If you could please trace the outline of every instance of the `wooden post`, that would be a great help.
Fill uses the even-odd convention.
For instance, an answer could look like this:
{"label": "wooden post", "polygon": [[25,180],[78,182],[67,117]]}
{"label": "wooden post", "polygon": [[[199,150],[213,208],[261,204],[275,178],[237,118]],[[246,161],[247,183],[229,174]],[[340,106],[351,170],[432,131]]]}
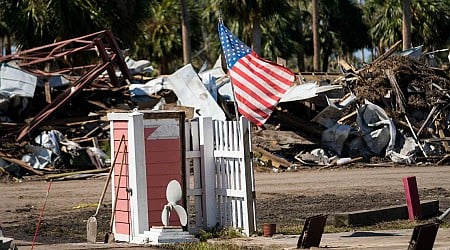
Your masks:
{"label": "wooden post", "polygon": [[145,231],[149,229],[148,210],[147,182],[145,142],[146,138],[144,136],[144,117],[143,113],[133,112],[128,115],[129,117],[128,135],[129,141],[129,180],[128,187],[131,192],[130,203],[131,217],[130,221],[131,225],[131,230],[130,234],[132,243],[133,237],[137,236]]}
{"label": "wooden post", "polygon": [[411,220],[420,219],[422,215],[419,198],[417,185],[415,176],[408,176],[410,177],[405,177],[403,178],[403,182],[405,193],[406,200],[408,211],[409,219]]}
{"label": "wooden post", "polygon": [[205,198],[203,203],[204,209],[204,218],[206,222],[204,225],[208,228],[213,228],[217,224],[216,209],[216,173],[214,160],[213,153],[214,149],[213,140],[212,117],[199,117],[200,145],[202,172],[202,185],[204,197]]}
{"label": "wooden post", "polygon": [[248,237],[256,231],[256,216],[255,209],[256,211],[255,197],[254,176],[252,163],[251,148],[251,137],[250,124],[247,119],[241,117],[239,127],[243,137],[238,136],[241,141],[240,143],[242,147],[240,150],[243,151],[243,160],[245,171],[243,183],[245,186],[245,190],[246,196],[244,199],[245,204],[243,206],[245,207],[244,212],[246,214],[246,218],[244,222],[244,230]]}

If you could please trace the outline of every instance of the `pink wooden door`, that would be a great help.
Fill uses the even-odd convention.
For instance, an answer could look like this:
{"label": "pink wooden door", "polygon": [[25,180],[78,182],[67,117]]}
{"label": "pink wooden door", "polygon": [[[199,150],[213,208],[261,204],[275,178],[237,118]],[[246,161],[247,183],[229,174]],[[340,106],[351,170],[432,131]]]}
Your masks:
{"label": "pink wooden door", "polygon": [[[184,136],[180,136],[184,130],[184,113],[174,112],[170,113],[156,114],[144,114],[145,155],[147,180],[148,214],[149,227],[154,226],[162,226],[161,215],[164,206],[168,203],[166,197],[166,188],[168,183],[172,180],[177,180],[183,187],[182,175],[184,167],[182,144],[183,145]],[[174,226],[180,224],[177,214],[173,212],[170,217],[169,225]],[[181,200],[177,203],[183,205],[185,201]],[[146,119],[155,118],[159,119],[151,120]]]}

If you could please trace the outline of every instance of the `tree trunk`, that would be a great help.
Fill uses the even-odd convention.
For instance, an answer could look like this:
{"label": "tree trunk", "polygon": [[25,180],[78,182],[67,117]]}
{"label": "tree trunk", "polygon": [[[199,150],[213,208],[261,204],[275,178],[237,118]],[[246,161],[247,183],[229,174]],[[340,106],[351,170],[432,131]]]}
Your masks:
{"label": "tree trunk", "polygon": [[402,32],[403,46],[403,50],[405,50],[411,48],[411,0],[402,0],[403,8],[403,15]]}
{"label": "tree trunk", "polygon": [[170,74],[173,72],[169,72],[169,62],[166,57],[163,56],[161,59],[160,66],[159,65],[160,74],[164,75],[166,74]]}
{"label": "tree trunk", "polygon": [[304,64],[305,57],[304,52],[302,47],[297,53],[297,67],[299,72],[306,71],[305,68],[305,62]]}
{"label": "tree trunk", "polygon": [[5,55],[7,55],[11,54],[12,51],[11,38],[9,34],[7,34],[6,37],[5,51]]}
{"label": "tree trunk", "polygon": [[261,49],[262,31],[260,26],[260,22],[258,18],[254,18],[253,20],[252,35],[252,49],[259,55],[261,55]]}
{"label": "tree trunk", "polygon": [[180,0],[182,16],[182,35],[183,55],[183,62],[185,65],[190,63],[191,59],[191,47],[189,33],[190,33],[189,20],[186,5],[186,1],[184,0]]}
{"label": "tree trunk", "polygon": [[[322,54],[323,54],[322,63],[322,72],[326,72],[328,71],[329,61],[330,58],[332,53],[331,48],[328,47],[330,46],[324,46],[324,50]],[[316,69],[315,71],[317,72]]]}
{"label": "tree trunk", "polygon": [[320,71],[320,48],[319,33],[318,12],[318,0],[312,0],[312,21],[313,41],[313,68],[314,72],[316,72]]}
{"label": "tree trunk", "polygon": [[303,32],[303,22],[300,18],[297,29],[299,32],[299,43],[300,47],[297,53],[297,64],[298,70],[299,72],[304,71],[305,71],[305,66],[304,59],[305,61],[304,49],[304,44],[305,44]]}

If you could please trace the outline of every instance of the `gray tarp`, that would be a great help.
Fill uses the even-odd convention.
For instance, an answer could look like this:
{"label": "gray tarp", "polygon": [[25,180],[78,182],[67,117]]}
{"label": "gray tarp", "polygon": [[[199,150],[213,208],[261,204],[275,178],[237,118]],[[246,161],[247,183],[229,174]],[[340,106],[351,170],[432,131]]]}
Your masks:
{"label": "gray tarp", "polygon": [[29,73],[24,71],[19,68],[7,63],[0,63],[0,95],[5,97],[10,98],[14,96],[29,97],[33,97],[34,95],[37,82],[37,77]]}

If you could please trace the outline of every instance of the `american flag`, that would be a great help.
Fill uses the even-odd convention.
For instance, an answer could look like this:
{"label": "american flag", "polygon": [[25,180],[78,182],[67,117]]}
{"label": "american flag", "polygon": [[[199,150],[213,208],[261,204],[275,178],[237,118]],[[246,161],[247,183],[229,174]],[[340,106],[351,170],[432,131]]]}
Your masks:
{"label": "american flag", "polygon": [[294,73],[288,69],[279,65],[261,58],[227,29],[222,22],[219,22],[218,28],[221,45],[226,61],[235,96],[235,101],[237,105],[239,113],[258,126],[262,126],[268,119],[281,98],[290,87],[295,79]]}

